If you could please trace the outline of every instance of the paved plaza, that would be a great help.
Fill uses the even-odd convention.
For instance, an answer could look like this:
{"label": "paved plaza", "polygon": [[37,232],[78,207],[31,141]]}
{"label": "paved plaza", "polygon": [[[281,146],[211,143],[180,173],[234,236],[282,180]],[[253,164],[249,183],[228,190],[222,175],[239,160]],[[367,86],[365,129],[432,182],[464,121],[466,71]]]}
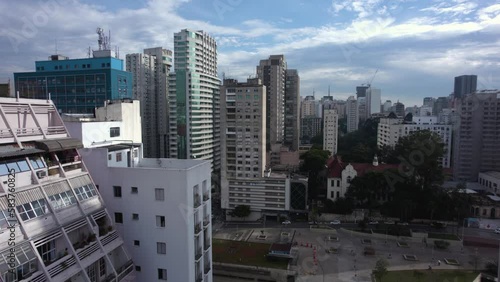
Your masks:
{"label": "paved plaza", "polygon": [[[298,253],[297,259],[292,264],[290,268],[296,270],[299,274],[298,281],[304,282],[329,281],[371,281],[370,275],[378,259],[385,258],[389,263],[389,270],[403,270],[422,269],[427,270],[430,265],[434,269],[474,269],[477,264],[477,269],[482,269],[487,261],[495,261],[498,257],[498,250],[494,249],[465,247],[462,251],[460,244],[451,245],[447,250],[436,250],[432,244],[417,243],[406,240],[402,237],[398,239],[375,238],[368,234],[357,233],[342,229],[330,230],[311,230],[307,228],[289,228],[285,226],[281,228],[257,228],[240,226],[239,228],[221,228],[214,234],[213,238],[244,241],[272,243],[292,236],[297,245],[292,249],[292,253]],[[363,255],[365,247],[371,247],[375,251],[374,255]],[[460,265],[449,265],[445,263],[445,259],[453,259],[458,261]],[[327,253],[331,248],[335,249],[337,253]],[[406,260],[404,254],[410,259],[414,258],[414,261]],[[282,236],[283,232],[288,233],[288,236]]]}

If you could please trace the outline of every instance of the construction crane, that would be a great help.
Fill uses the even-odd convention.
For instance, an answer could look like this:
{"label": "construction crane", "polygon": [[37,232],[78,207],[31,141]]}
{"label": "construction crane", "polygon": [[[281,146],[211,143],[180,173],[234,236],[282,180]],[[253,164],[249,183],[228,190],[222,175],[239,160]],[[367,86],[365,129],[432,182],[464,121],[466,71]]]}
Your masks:
{"label": "construction crane", "polygon": [[371,79],[366,83],[361,84],[361,86],[368,86],[366,87],[370,88],[373,81],[375,77],[378,72],[378,69],[377,69]]}

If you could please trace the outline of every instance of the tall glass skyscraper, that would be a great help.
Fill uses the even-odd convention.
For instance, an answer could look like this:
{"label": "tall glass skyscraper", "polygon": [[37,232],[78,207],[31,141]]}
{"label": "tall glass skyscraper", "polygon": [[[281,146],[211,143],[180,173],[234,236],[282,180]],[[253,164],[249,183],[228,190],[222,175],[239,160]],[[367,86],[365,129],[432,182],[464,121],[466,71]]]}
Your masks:
{"label": "tall glass skyscraper", "polygon": [[195,31],[184,29],[174,35],[174,72],[169,75],[170,131],[170,157],[182,159],[200,159],[211,160],[215,170],[220,169],[220,80],[217,76],[217,45],[214,39],[202,31]]}

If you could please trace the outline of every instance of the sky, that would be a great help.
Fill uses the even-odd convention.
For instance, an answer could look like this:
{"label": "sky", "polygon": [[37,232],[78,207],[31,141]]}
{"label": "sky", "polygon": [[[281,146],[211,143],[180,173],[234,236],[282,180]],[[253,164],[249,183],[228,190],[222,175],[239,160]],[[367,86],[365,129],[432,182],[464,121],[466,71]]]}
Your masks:
{"label": "sky", "polygon": [[372,87],[381,88],[382,100],[402,101],[406,106],[421,105],[424,97],[448,96],[453,90],[453,78],[465,74],[478,74],[478,89],[500,89],[500,5],[494,0],[465,1],[461,0],[332,0],[274,0],[108,0],[23,0],[21,1],[0,1],[0,78],[13,77],[13,72],[34,71],[35,60],[44,60],[56,52],[72,58],[85,58],[89,47],[98,49],[96,27],[111,31],[111,46],[118,45],[122,59],[129,53],[139,53],[145,48],[161,46],[173,50],[173,33],[185,28],[206,31],[218,41],[218,75],[243,80],[254,75],[259,61],[275,54],[284,54],[289,68],[298,70],[301,81],[301,96],[312,95],[313,90],[317,98],[327,95],[329,86],[335,99],[345,99],[354,94],[356,86],[371,82]]}

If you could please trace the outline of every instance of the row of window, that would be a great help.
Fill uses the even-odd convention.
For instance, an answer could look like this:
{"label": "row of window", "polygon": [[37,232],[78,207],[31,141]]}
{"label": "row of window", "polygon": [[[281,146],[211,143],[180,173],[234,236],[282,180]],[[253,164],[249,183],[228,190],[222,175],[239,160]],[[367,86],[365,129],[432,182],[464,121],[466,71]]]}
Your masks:
{"label": "row of window", "polygon": [[[164,201],[165,199],[165,193],[164,188],[155,188],[155,200],[160,201]],[[113,186],[113,193],[114,197],[122,198],[122,187],[120,186]],[[131,187],[131,194],[138,194],[138,187]]]}
{"label": "row of window", "polygon": [[[157,215],[156,216],[156,227],[163,228],[166,226],[166,220],[165,216]],[[115,223],[123,224],[123,213],[119,212],[115,212],[114,215],[115,219]],[[132,220],[139,220],[139,214],[135,213],[133,213],[132,216]]]}
{"label": "row of window", "polygon": [[[26,160],[24,159],[17,159],[13,160],[9,160],[0,162],[0,176],[4,176],[9,174],[9,171],[13,170],[17,173],[28,171],[30,170],[30,169]],[[44,162],[39,158],[30,158],[30,162],[33,167],[33,169],[37,169],[44,168],[45,166]]]}

